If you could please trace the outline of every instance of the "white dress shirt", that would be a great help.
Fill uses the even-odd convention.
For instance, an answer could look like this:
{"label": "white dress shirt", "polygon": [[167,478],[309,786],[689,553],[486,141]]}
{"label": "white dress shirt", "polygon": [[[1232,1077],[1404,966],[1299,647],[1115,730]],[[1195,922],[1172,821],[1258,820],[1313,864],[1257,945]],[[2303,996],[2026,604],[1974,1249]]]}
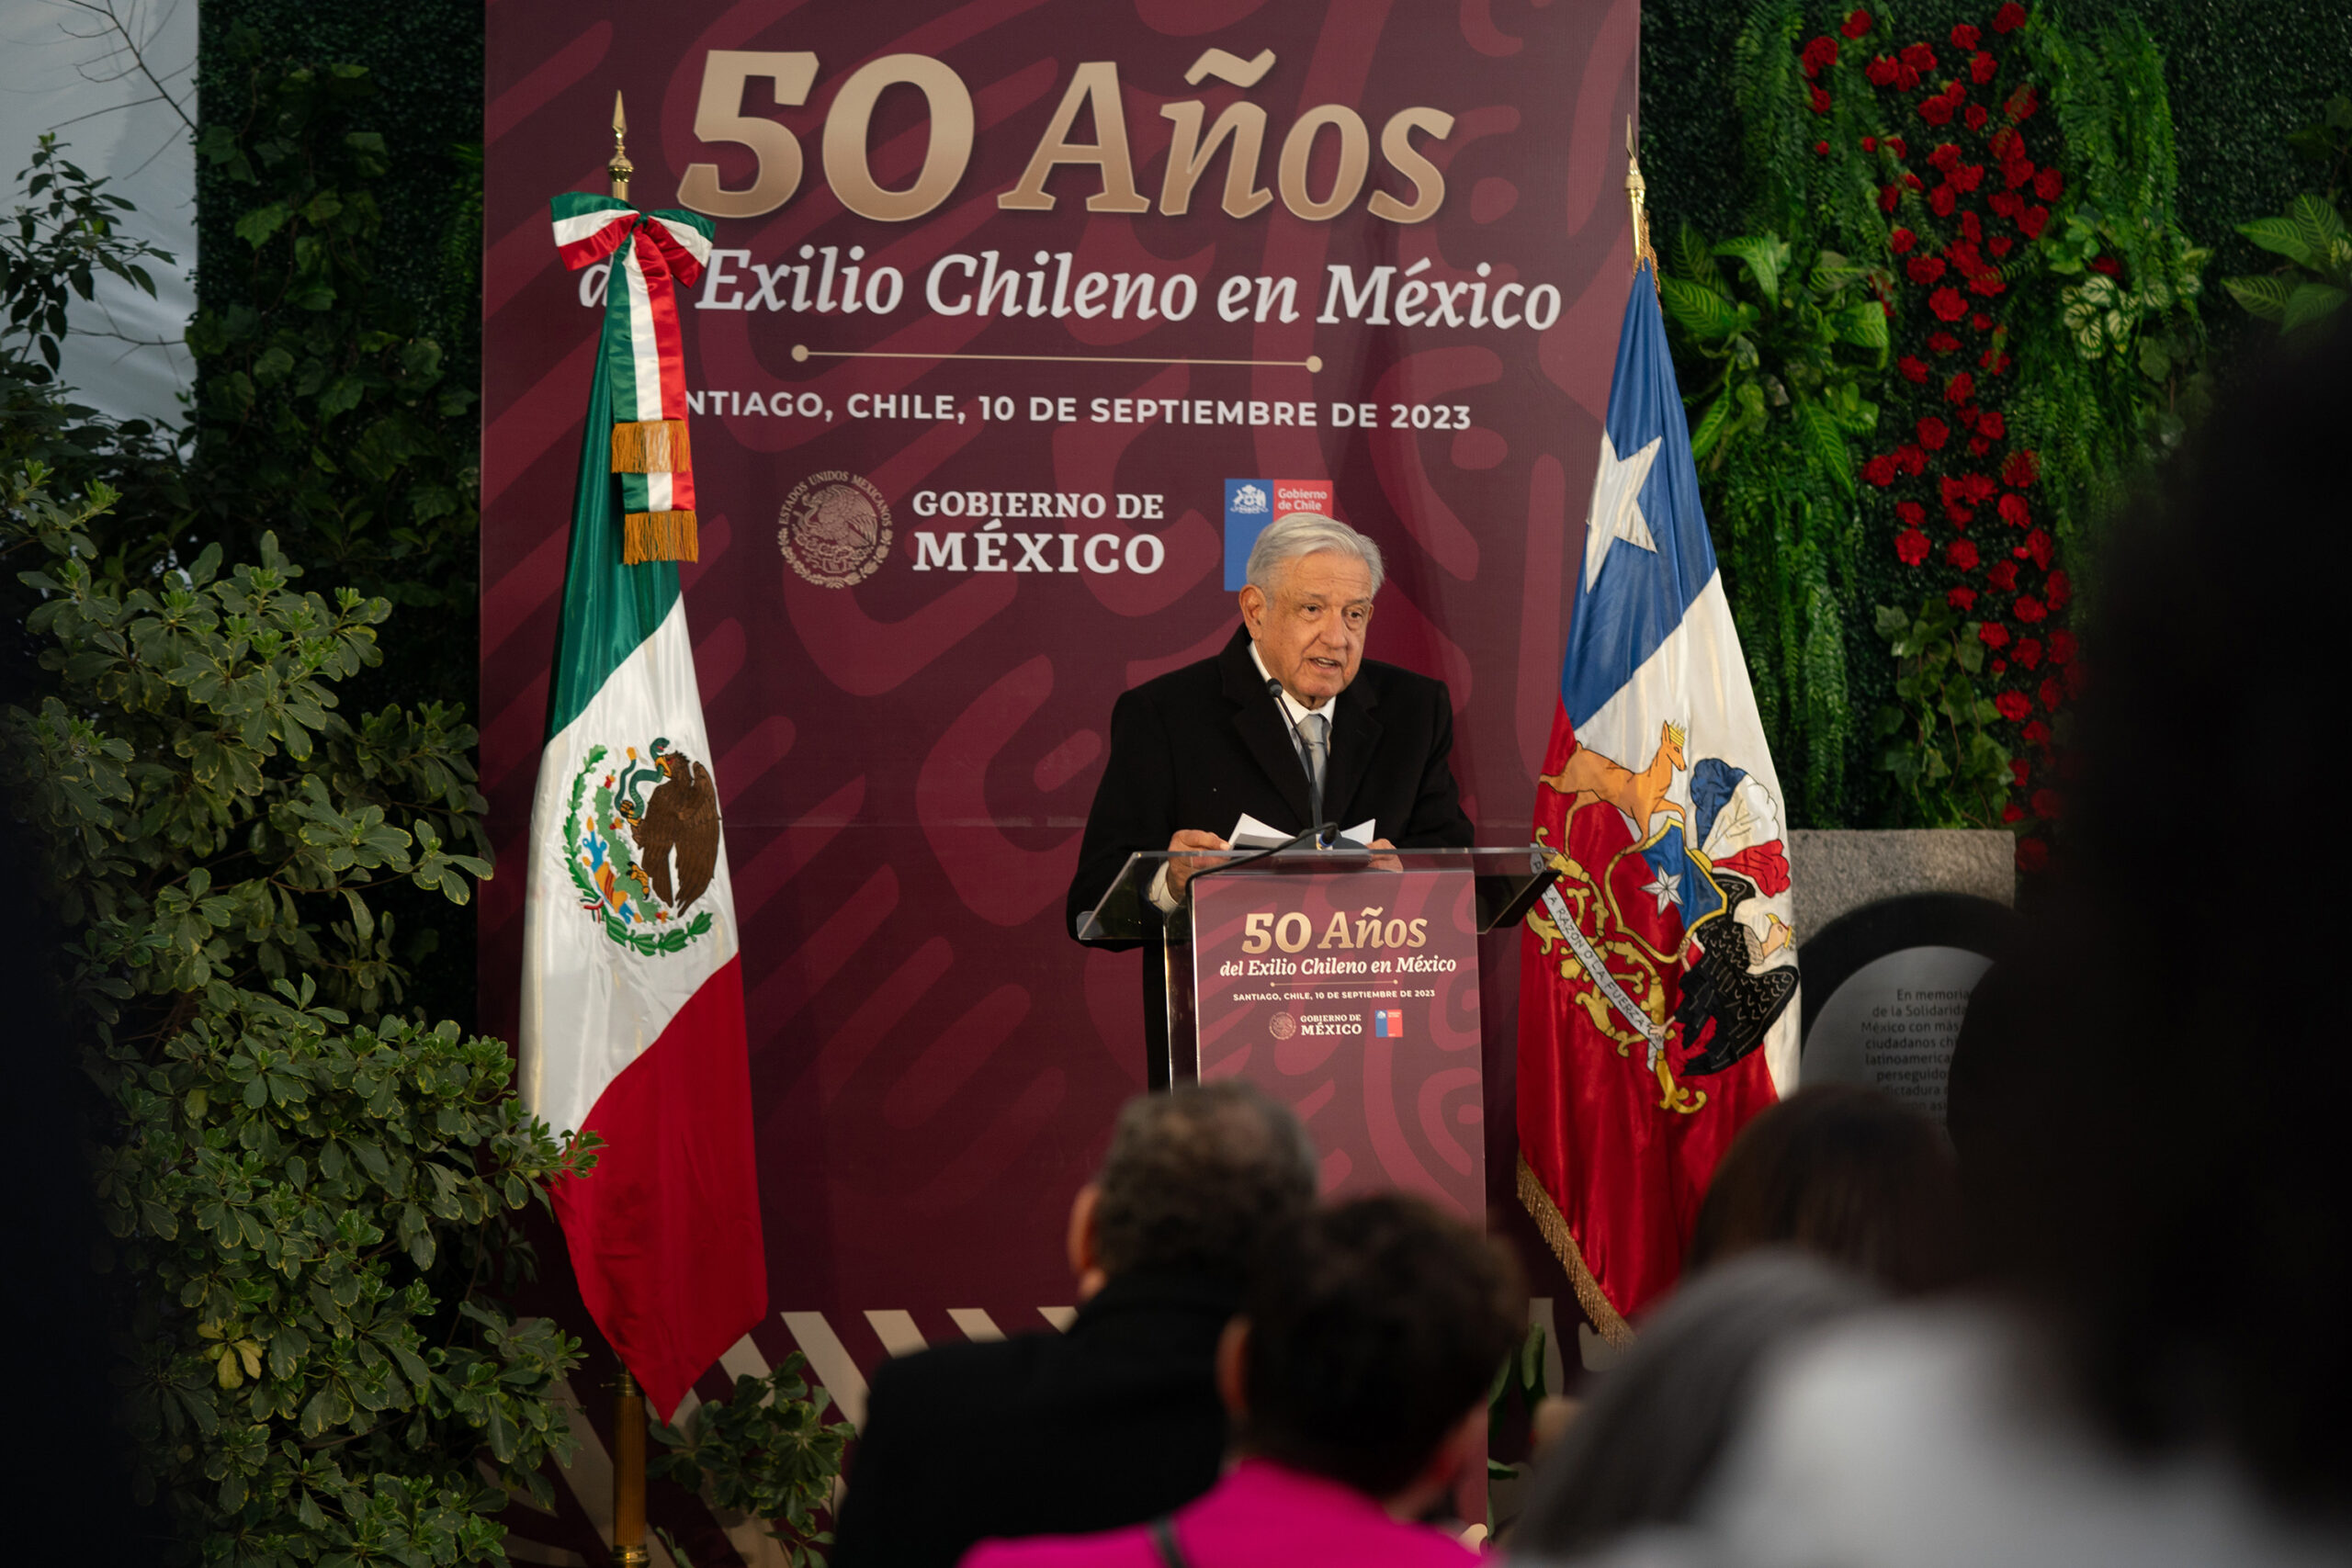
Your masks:
{"label": "white dress shirt", "polygon": [[[1295,735],[1306,716],[1319,713],[1324,716],[1327,726],[1325,739],[1327,758],[1330,740],[1330,730],[1335,728],[1337,709],[1336,701],[1327,700],[1320,708],[1311,708],[1297,701],[1285,686],[1276,686],[1276,695],[1286,722],[1293,726]],[[1164,914],[1171,913],[1178,908],[1178,900],[1169,888],[1169,867],[1164,863],[1158,870],[1148,893],[1151,903]],[[1250,649],[1251,660],[1262,681],[1276,679],[1264,663],[1253,638]]]}

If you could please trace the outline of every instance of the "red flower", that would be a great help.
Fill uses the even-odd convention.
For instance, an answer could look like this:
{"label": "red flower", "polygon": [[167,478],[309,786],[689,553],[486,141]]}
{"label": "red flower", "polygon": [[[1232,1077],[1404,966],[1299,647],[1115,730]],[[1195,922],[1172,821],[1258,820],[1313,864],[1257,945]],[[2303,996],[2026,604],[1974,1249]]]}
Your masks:
{"label": "red flower", "polygon": [[1914,256],[1905,263],[1905,270],[1913,284],[1924,286],[1935,283],[1942,276],[1946,269],[1946,264],[1942,259],[1933,256]]}
{"label": "red flower", "polygon": [[1883,188],[1880,194],[1879,202],[1883,211],[1891,214],[1895,209],[1898,199],[1898,186],[1890,183]]}
{"label": "red flower", "polygon": [[2045,586],[2045,593],[2051,609],[2054,612],[2062,612],[2071,597],[2071,585],[2067,574],[2062,570],[2050,572]]}
{"label": "red flower", "polygon": [[1829,151],[1829,144],[1827,141],[1824,140],[1816,142],[1814,150],[1817,155],[1826,156]]}
{"label": "red flower", "polygon": [[1983,105],[1970,104],[1962,116],[1964,125],[1972,131],[1981,130],[1988,118],[1988,112]]}
{"label": "red flower", "polygon": [[1973,378],[1972,373],[1962,371],[1952,376],[1948,381],[1944,395],[1947,401],[1956,404],[1964,404],[1973,396]]}
{"label": "red flower", "polygon": [[1885,146],[1892,150],[1898,160],[1907,158],[1907,144],[1905,139],[1899,136],[1891,136],[1885,139]]}
{"label": "red flower", "polygon": [[1963,614],[1967,613],[1973,608],[1977,597],[1975,590],[1962,586],[1948,590],[1947,600],[1949,605]]}
{"label": "red flower", "polygon": [[1914,90],[1920,85],[1921,75],[1918,70],[1906,64],[1897,64],[1895,77],[1895,85],[1899,90],[1906,93]]}
{"label": "red flower", "polygon": [[1923,525],[1925,514],[1923,507],[1916,502],[1905,501],[1897,503],[1895,510],[1899,521],[1907,527],[1917,528]]}
{"label": "red flower", "polygon": [[2051,738],[2051,732],[2047,725],[2040,719],[2036,719],[2025,727],[2023,737],[2029,743],[2038,746],[2045,745]]}
{"label": "red flower", "polygon": [[[2006,291],[2006,280],[1999,271],[1988,268],[1975,273],[1970,277],[1969,286],[1972,292],[1987,297],[1997,296]],[[1977,328],[1981,331],[1988,330],[1988,321]]]}
{"label": "red flower", "polygon": [[2029,760],[2022,758],[2011,758],[2008,762],[2013,775],[2014,787],[2022,788],[2026,786],[2030,777],[2030,766]]}
{"label": "red flower", "polygon": [[1941,172],[1948,172],[1960,162],[1960,150],[1954,143],[1943,142],[1936,146],[1929,154],[1928,160],[1930,166]]}
{"label": "red flower", "polygon": [[1963,571],[1973,570],[1979,563],[1978,552],[1974,543],[1965,539],[1952,541],[1947,547],[1946,558],[1948,564]]}
{"label": "red flower", "polygon": [[1966,306],[1959,291],[1949,286],[1935,289],[1929,299],[1930,309],[1939,319],[1947,322],[1956,321],[1966,313]]}
{"label": "red flower", "polygon": [[1995,698],[1996,706],[2003,716],[2012,722],[2022,722],[2032,711],[2030,700],[2022,694],[2005,690]]}
{"label": "red flower", "polygon": [[2021,547],[2029,558],[2034,561],[2038,569],[2047,571],[2054,556],[2054,543],[2045,529],[2034,528]]}
{"label": "red flower", "polygon": [[[1977,190],[1982,181],[1984,168],[1980,163],[1957,165],[1948,175],[1951,184],[1955,189],[1964,194]],[[1962,231],[1966,232],[1966,223],[1964,219]]]}
{"label": "red flower", "polygon": [[1980,504],[1993,497],[1997,488],[1995,481],[1984,474],[1973,472],[1961,476],[1960,486],[1972,504]]}
{"label": "red flower", "polygon": [[1980,359],[1980,367],[1989,375],[1996,376],[2006,371],[2011,362],[2009,355],[1988,350]]}
{"label": "red flower", "polygon": [[1997,592],[2010,592],[2015,591],[2017,567],[2013,561],[2002,561],[1995,564],[1988,572],[1988,584]]}
{"label": "red flower", "polygon": [[1990,82],[1997,70],[1997,62],[1990,53],[1980,51],[1974,54],[1970,62],[1970,69],[1973,81],[1979,85]]}
{"label": "red flower", "polygon": [[1973,512],[1963,502],[1947,500],[1945,506],[1947,518],[1958,528],[1964,530],[1969,526],[1973,517]]}
{"label": "red flower", "polygon": [[1940,450],[1949,439],[1950,430],[1943,421],[1933,416],[1928,416],[1917,421],[1917,431],[1921,446],[1929,450]]}
{"label": "red flower", "polygon": [[2022,212],[2023,200],[2009,189],[1991,194],[1986,202],[1987,207],[1997,215],[2014,220]]}
{"label": "red flower", "polygon": [[1870,13],[1862,9],[1857,9],[1847,15],[1840,30],[1847,39],[1859,39],[1870,32],[1873,24]]}
{"label": "red flower", "polygon": [[[2041,685],[2039,694],[2045,708],[2054,713],[2061,707],[2064,694],[2064,689],[2056,679],[2045,679]],[[2041,812],[2041,815],[2055,815],[2055,812]]]}
{"label": "red flower", "polygon": [[2027,503],[2022,496],[2013,493],[2002,495],[1998,506],[1999,514],[2004,522],[2014,527],[2025,527],[2030,523],[2030,517]]}
{"label": "red flower", "polygon": [[[1983,234],[1980,220],[1973,209],[1961,213],[1961,231],[1965,241],[1972,246],[1982,242]],[[1969,188],[1973,188],[1973,182]]]}
{"label": "red flower", "polygon": [[1951,217],[1956,203],[1956,196],[1953,188],[1948,182],[1938,186],[1929,196],[1929,207],[1938,217]]}
{"label": "red flower", "polygon": [[1923,189],[1921,178],[1917,175],[1906,171],[1901,176],[1901,184],[1914,192]]}
{"label": "red flower", "polygon": [[2012,801],[2004,805],[2002,817],[2005,823],[2015,823],[2023,819],[2024,809]]}
{"label": "red flower", "polygon": [[1917,112],[1928,124],[1939,127],[1950,123],[1953,116],[1955,107],[1952,101],[1940,95],[1923,99],[1919,104]]}
{"label": "red flower", "polygon": [[[2025,838],[2018,840],[2016,851],[2016,863],[2019,872],[2030,874],[2041,872],[2047,867],[2050,854],[2048,845],[2043,840],[2034,838]],[[2018,9],[2014,5],[2004,10]]]}
{"label": "red flower", "polygon": [[2113,257],[2102,255],[2092,260],[2088,265],[2093,271],[2111,276],[2120,276],[2121,268],[2120,261]]}
{"label": "red flower", "polygon": [[1979,29],[1972,25],[1963,23],[1955,26],[1951,30],[1951,39],[1954,48],[1963,51],[1973,51],[1976,49],[1980,36]]}
{"label": "red flower", "polygon": [[1904,227],[1897,227],[1890,233],[1890,245],[1892,250],[1898,254],[1907,254],[1913,249],[1917,242],[1917,237],[1912,231]]}
{"label": "red flower", "polygon": [[2038,238],[2047,222],[2049,216],[2048,209],[2041,205],[2035,205],[2029,208],[2018,220],[2019,227],[2029,239]]}
{"label": "red flower", "polygon": [[2007,0],[1996,12],[1992,24],[1996,32],[2007,33],[2012,31],[2024,25],[2028,17],[2023,6],[2013,0]]}
{"label": "red flower", "polygon": [[1873,136],[1866,136],[1861,139],[1860,145],[1863,151],[1868,152],[1875,151],[1878,140]]}
{"label": "red flower", "polygon": [[2076,651],[2075,639],[2071,632],[2064,629],[2052,632],[2049,643],[2049,654],[2053,664],[2064,667],[2072,664]]}
{"label": "red flower", "polygon": [[2043,650],[2041,643],[2031,637],[2025,637],[2018,641],[2011,652],[2011,658],[2030,671],[2038,665]]}
{"label": "red flower", "polygon": [[2064,177],[2062,172],[2053,168],[2044,168],[2035,176],[2034,186],[2036,196],[2044,202],[2053,201],[2059,198],[2064,187]]}
{"label": "red flower", "polygon": [[2055,819],[2063,814],[2063,801],[2059,792],[2046,787],[2034,792],[2031,797],[2031,810],[2035,816],[2047,819]]}
{"label": "red flower", "polygon": [[1835,63],[1838,60],[1839,51],[1836,40],[1826,36],[1821,36],[1810,40],[1801,51],[1801,62],[1804,73],[1808,79],[1814,78],[1820,69]]}
{"label": "red flower", "polygon": [[1925,362],[1913,355],[1905,355],[1897,362],[1897,369],[1905,378],[1916,384],[1922,383],[1928,378],[1928,367]]}
{"label": "red flower", "polygon": [[1926,465],[1926,455],[1918,446],[1906,443],[1898,446],[1893,456],[1897,466],[1915,477],[1922,473]]}
{"label": "red flower", "polygon": [[2005,466],[2001,476],[2004,482],[2015,489],[2029,488],[2038,477],[2038,456],[2030,450],[2021,450],[2011,455]]}
{"label": "red flower", "polygon": [[1901,51],[1899,56],[1902,64],[1922,73],[1932,72],[1937,68],[1938,61],[1932,50],[1923,42],[1915,42]]}
{"label": "red flower", "polygon": [[1891,456],[1880,455],[1870,458],[1863,466],[1862,476],[1871,484],[1883,488],[1891,484],[1896,476],[1895,462]]}
{"label": "red flower", "polygon": [[1968,443],[1968,452],[1971,457],[1982,457],[1990,449],[1991,442],[1982,435],[1973,435]]}
{"label": "red flower", "polygon": [[2006,626],[1995,621],[1986,621],[1980,626],[1978,631],[1979,639],[1989,648],[1996,650],[2005,648],[2010,640],[2010,634]]}
{"label": "red flower", "polygon": [[2005,111],[2013,121],[2022,122],[2035,113],[2039,107],[2038,97],[2031,85],[2025,85],[2013,94],[2005,106]]}
{"label": "red flower", "polygon": [[1899,534],[1895,541],[1896,554],[1907,565],[1917,566],[1923,563],[1929,551],[1929,542],[1924,533],[1917,529],[1910,529]]}
{"label": "red flower", "polygon": [[[1938,332],[1928,338],[1928,345],[1932,351],[1940,355],[1954,352],[1961,346],[1958,339],[1949,333]],[[1951,294],[1956,301],[1958,298],[1956,291],[1947,289],[1939,292]]]}
{"label": "red flower", "polygon": [[2006,256],[2014,244],[2013,240],[2007,236],[1996,236],[1988,243],[1988,248],[1996,258]]}
{"label": "red flower", "polygon": [[1989,316],[1981,311],[1977,311],[1970,317],[1973,330],[1982,333],[1990,331],[1995,324]]}
{"label": "red flower", "polygon": [[1816,85],[1808,87],[1810,106],[1813,112],[1817,115],[1826,113],[1830,106],[1831,100],[1829,95]]}
{"label": "red flower", "polygon": [[1865,67],[1865,76],[1872,85],[1883,88],[1891,85],[1897,80],[1899,69],[1894,60],[1886,56],[1880,56],[1871,61]]}
{"label": "red flower", "polygon": [[2019,620],[2031,624],[2039,623],[2047,617],[2047,607],[2038,599],[2030,595],[2022,595],[2015,602],[2014,612]]}

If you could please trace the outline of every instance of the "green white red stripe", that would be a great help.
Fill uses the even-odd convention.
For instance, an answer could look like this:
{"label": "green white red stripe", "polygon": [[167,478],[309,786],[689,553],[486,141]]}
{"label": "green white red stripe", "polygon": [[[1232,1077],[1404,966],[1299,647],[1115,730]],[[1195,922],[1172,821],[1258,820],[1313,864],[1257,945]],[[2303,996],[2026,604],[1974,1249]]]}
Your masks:
{"label": "green white red stripe", "polygon": [[[739,946],[716,787],[675,563],[621,564],[623,481],[667,477],[610,472],[611,425],[624,393],[657,418],[674,378],[684,408],[675,355],[640,354],[662,337],[662,319],[628,287],[611,290],[583,439],[543,755],[528,848],[521,1054],[523,1098],[534,1114],[559,1131],[593,1130],[607,1143],[592,1175],[559,1185],[554,1200],[589,1312],[662,1415],[676,1409],[694,1379],[765,1314],[765,1265],[756,1191]],[[568,258],[616,254],[615,278],[638,276],[663,243],[641,243],[655,222],[603,197],[560,198],[556,224]]]}

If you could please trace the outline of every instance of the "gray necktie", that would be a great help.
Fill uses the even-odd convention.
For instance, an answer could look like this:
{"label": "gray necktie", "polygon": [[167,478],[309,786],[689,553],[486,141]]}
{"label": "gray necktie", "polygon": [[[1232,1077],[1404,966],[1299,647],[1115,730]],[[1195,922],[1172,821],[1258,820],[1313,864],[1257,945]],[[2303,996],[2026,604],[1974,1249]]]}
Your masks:
{"label": "gray necktie", "polygon": [[1308,766],[1317,791],[1321,791],[1326,782],[1326,766],[1328,752],[1329,717],[1321,713],[1309,713],[1302,718],[1300,725],[1306,748]]}

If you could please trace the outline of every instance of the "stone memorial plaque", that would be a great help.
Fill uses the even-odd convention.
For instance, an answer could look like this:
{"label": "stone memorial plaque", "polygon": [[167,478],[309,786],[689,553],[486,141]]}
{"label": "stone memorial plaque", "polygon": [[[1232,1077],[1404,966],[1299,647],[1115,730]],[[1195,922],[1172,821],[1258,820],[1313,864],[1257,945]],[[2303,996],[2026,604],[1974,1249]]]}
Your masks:
{"label": "stone memorial plaque", "polygon": [[1955,946],[1920,946],[1888,953],[1866,964],[1839,986],[1822,1007],[1804,1044],[1803,1082],[1855,1082],[1872,1086],[1939,1120],[1945,1116],[1947,1082],[1951,1055],[1971,991],[1992,960],[1984,954]]}
{"label": "stone memorial plaque", "polygon": [[2008,938],[2015,918],[2007,908],[1986,899],[1955,893],[1912,893],[1871,903],[1841,916],[1799,949],[1804,981],[1801,1083],[1845,1082],[1872,1086],[1941,1122],[1947,1114],[1949,1076],[1955,1045],[1973,990]]}

